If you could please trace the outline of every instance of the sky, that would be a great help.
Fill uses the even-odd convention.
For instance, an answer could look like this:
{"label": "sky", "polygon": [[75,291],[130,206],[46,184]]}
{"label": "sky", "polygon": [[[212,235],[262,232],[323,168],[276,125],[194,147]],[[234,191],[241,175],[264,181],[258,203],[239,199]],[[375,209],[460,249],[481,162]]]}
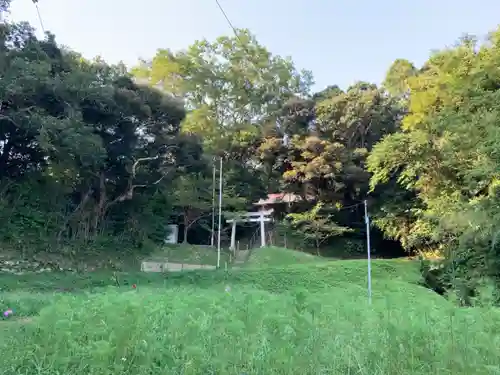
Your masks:
{"label": "sky", "polygon": [[[406,58],[421,67],[431,51],[453,45],[459,37],[466,33],[484,37],[500,23],[500,0],[494,0],[287,0],[219,0],[235,27],[250,29],[273,54],[291,56],[298,68],[312,70],[316,83],[313,89],[318,90],[336,84],[345,89],[358,80],[381,83],[391,63],[398,58]],[[183,49],[196,40],[207,39],[212,40],[221,35],[231,35],[232,30],[218,8],[215,0],[100,0],[39,0],[39,8],[45,29],[55,34],[58,42],[68,46],[89,58],[99,55],[112,64],[122,60],[128,65],[134,65],[139,58],[151,58],[158,48]],[[13,0],[10,18],[15,21],[27,20],[40,31],[40,26],[33,0]]]}

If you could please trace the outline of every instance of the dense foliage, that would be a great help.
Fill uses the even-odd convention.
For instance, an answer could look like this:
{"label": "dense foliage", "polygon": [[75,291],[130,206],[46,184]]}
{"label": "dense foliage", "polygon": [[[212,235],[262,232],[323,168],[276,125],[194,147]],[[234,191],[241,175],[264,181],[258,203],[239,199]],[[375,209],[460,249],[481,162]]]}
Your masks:
{"label": "dense foliage", "polygon": [[171,214],[167,190],[178,173],[204,170],[201,145],[196,137],[180,134],[180,124],[185,116],[185,110],[179,101],[154,89],[136,84],[123,66],[110,66],[99,60],[87,61],[77,54],[57,47],[52,34],[42,41],[36,39],[31,28],[27,24],[2,25],[0,66],[1,74],[0,160],[2,233],[2,242],[22,251],[61,249],[71,245],[68,250],[73,251],[106,235],[115,236],[140,246],[146,238],[164,237],[163,221]]}
{"label": "dense foliage", "polygon": [[362,202],[367,199],[374,221],[375,248],[381,251],[395,240],[409,253],[421,254],[433,252],[444,258],[439,275],[439,286],[463,291],[460,298],[476,297],[482,287],[495,290],[500,279],[497,237],[500,176],[498,155],[500,110],[500,32],[493,33],[482,45],[467,36],[454,47],[434,53],[420,69],[402,58],[393,63],[382,86],[361,81],[345,90],[333,85],[318,93],[311,93],[312,73],[297,70],[290,59],[273,55],[247,30],[238,30],[235,36],[198,41],[183,51],[161,50],[129,71],[124,65],[110,65],[99,59],[88,61],[77,53],[59,46],[49,32],[42,41],[36,38],[30,25],[3,23],[0,31],[0,215],[2,222],[0,240],[3,250],[26,256],[39,252],[80,256],[92,251],[149,251],[150,245],[163,241],[168,223],[179,223],[183,229],[182,241],[209,244],[213,227],[213,198],[219,187],[213,183],[212,169],[222,157],[224,167],[223,208],[225,216],[250,208],[255,200],[269,193],[292,192],[308,199],[292,206],[276,229],[284,229],[321,254],[336,255],[324,249],[336,244],[353,252],[363,251],[364,222]]}
{"label": "dense foliage", "polygon": [[[498,104],[500,96],[500,32],[496,31],[482,45],[466,37],[455,47],[435,53],[420,70],[406,69],[407,75],[401,75],[407,113],[398,132],[388,136],[375,146],[368,160],[368,170],[373,173],[371,187],[390,186],[396,199],[383,202],[378,223],[389,235],[400,240],[407,249],[423,250],[428,249],[437,251],[446,258],[444,269],[447,283],[462,291],[461,297],[465,302],[483,289],[483,294],[495,299],[495,295],[486,294],[484,289],[496,289],[499,281],[499,253],[496,239],[500,223],[498,213],[499,204],[498,185],[500,160],[497,156],[500,139],[499,127],[500,115]],[[388,77],[387,83],[394,82],[393,77]],[[400,71],[396,66],[389,73]],[[394,64],[403,65],[400,60]]]}

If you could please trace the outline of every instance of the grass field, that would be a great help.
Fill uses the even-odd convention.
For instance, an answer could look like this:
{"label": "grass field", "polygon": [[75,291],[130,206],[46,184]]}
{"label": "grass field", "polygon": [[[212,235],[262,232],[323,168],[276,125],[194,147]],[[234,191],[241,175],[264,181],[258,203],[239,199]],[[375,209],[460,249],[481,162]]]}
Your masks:
{"label": "grass field", "polygon": [[[178,244],[180,245],[167,245],[163,247],[149,256],[148,257],[149,260],[161,260],[175,263],[196,264],[217,265],[217,251],[213,247],[207,246]],[[229,261],[229,253],[225,251],[221,251],[221,265]]]}
{"label": "grass field", "polygon": [[[406,260],[378,260],[373,262],[373,303],[366,302],[366,261],[341,261],[325,262],[313,257],[296,265],[289,259],[302,256],[283,249],[266,249],[251,255],[248,267],[236,270],[186,272],[166,275],[156,274],[121,273],[114,276],[108,273],[40,275],[0,275],[0,307],[14,309],[14,317],[0,322],[0,374],[24,375],[89,374],[95,375],[218,374],[427,374],[500,374],[500,360],[497,351],[500,340],[500,313],[495,309],[459,309],[438,295],[418,285],[418,263]],[[262,267],[263,259],[272,260],[273,266]]]}
{"label": "grass field", "polygon": [[275,266],[283,266],[301,264],[325,262],[324,258],[317,257],[307,253],[276,247],[270,247],[263,249],[253,249],[247,263],[248,266],[264,267]]}

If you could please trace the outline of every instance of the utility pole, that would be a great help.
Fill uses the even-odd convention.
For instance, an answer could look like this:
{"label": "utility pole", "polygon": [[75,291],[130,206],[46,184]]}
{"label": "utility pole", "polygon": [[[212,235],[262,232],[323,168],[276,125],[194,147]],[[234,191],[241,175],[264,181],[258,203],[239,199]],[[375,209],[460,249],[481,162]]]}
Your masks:
{"label": "utility pole", "polygon": [[45,36],[45,30],[43,22],[40,11],[38,4],[38,0],[32,0],[33,3],[36,9],[39,21],[41,28],[42,31]]}
{"label": "utility pole", "polygon": [[219,213],[218,220],[218,235],[217,254],[217,268],[221,267],[220,266],[221,244],[221,235],[222,213],[222,161],[222,157],[220,157],[220,161],[219,182],[219,210],[218,215]]}
{"label": "utility pole", "polygon": [[216,179],[216,175],[215,156],[213,159],[213,167],[212,194],[212,214],[211,235],[211,247],[214,247],[215,243],[215,197],[216,189],[215,185]]}
{"label": "utility pole", "polygon": [[370,220],[368,215],[367,200],[364,200],[364,212],[365,216],[366,232],[367,253],[368,269],[368,296],[369,304],[371,304],[372,298],[371,272],[371,254],[370,233]]}

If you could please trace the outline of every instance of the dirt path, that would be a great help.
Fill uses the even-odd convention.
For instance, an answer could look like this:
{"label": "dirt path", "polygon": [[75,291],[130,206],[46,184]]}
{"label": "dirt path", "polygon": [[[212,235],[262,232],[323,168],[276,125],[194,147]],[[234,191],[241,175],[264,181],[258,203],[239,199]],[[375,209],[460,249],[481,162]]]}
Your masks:
{"label": "dirt path", "polygon": [[246,262],[248,258],[250,251],[251,250],[237,250],[235,256],[235,264],[241,264]]}

